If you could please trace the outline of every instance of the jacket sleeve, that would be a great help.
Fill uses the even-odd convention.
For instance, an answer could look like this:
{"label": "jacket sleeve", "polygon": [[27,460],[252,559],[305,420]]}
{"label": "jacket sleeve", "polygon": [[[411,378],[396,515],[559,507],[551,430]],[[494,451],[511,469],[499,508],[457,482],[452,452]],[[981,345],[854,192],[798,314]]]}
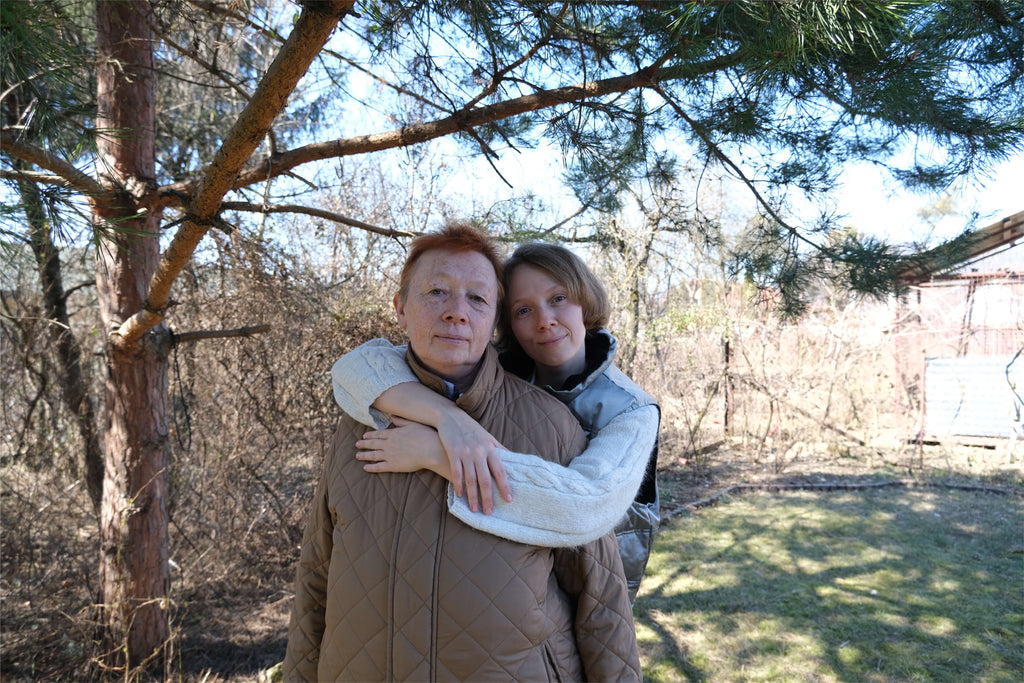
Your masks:
{"label": "jacket sleeve", "polygon": [[575,636],[587,681],[627,681],[634,682],[642,680],[634,620],[614,534],[608,534],[577,549],[555,549],[554,570],[559,583],[576,601]]}
{"label": "jacket sleeve", "polygon": [[351,350],[336,361],[332,368],[332,381],[335,400],[341,409],[351,417],[361,423],[379,429],[387,427],[391,422],[388,416],[372,407],[373,402],[386,390],[398,384],[419,381],[408,365],[405,359],[407,347],[403,345],[396,346],[384,339],[373,339]]}
{"label": "jacket sleeve", "polygon": [[333,541],[333,520],[328,505],[327,492],[329,453],[314,495],[303,539],[294,588],[295,594],[288,634],[287,650],[283,666],[284,681],[316,681],[321,642],[324,634],[328,575]]}
{"label": "jacket sleeve", "polygon": [[657,441],[660,415],[657,405],[646,405],[618,415],[592,438],[584,451],[566,467],[531,454],[500,451],[513,493],[512,504],[496,497],[494,513],[487,515],[471,512],[464,498],[456,498],[449,488],[449,509],[455,516],[474,528],[514,541],[547,547],[572,547],[595,540],[608,532],[622,519],[640,487],[651,453]]}

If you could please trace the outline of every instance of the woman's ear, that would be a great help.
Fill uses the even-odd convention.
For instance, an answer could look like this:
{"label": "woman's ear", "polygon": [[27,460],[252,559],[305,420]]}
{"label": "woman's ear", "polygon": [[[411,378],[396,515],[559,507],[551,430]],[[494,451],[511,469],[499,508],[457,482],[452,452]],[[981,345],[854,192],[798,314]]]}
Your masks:
{"label": "woman's ear", "polygon": [[393,299],[393,305],[395,309],[397,323],[401,329],[406,330],[406,319],[404,311],[404,301],[400,293],[396,293]]}

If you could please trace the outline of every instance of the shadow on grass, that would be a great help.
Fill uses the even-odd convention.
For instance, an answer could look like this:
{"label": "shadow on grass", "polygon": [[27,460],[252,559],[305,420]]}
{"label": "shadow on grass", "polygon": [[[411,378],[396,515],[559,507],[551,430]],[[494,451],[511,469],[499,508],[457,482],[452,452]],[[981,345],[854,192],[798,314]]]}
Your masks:
{"label": "shadow on grass", "polygon": [[886,490],[752,494],[672,520],[659,535],[635,611],[645,674],[648,681],[704,680],[973,681],[1021,680],[1024,668],[1024,502],[1017,498],[956,491]]}

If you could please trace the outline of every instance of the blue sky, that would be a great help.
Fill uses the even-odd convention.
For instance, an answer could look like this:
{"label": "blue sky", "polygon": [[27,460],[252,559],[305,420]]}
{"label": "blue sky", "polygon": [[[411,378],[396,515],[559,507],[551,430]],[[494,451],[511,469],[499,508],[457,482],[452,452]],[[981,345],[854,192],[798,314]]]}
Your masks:
{"label": "blue sky", "polygon": [[1024,154],[1020,154],[997,166],[991,176],[964,183],[959,183],[950,188],[950,194],[956,203],[962,218],[952,217],[941,222],[931,235],[928,228],[917,215],[919,210],[935,201],[935,196],[923,196],[909,193],[904,190],[894,191],[881,175],[866,165],[849,166],[845,175],[845,186],[839,194],[839,209],[850,216],[850,223],[866,233],[889,237],[894,241],[902,243],[914,240],[942,240],[951,238],[962,232],[970,214],[975,211],[982,214],[978,227],[987,226],[1005,217],[1024,210]]}
{"label": "blue sky", "polygon": [[[919,243],[930,246],[957,236],[967,227],[973,213],[981,214],[975,227],[987,226],[1007,216],[1024,210],[1024,152],[996,166],[989,175],[958,183],[949,188],[957,213],[935,224],[930,224],[918,215],[921,210],[933,204],[944,193],[918,194],[901,188],[881,171],[866,163],[848,165],[842,176],[843,186],[835,191],[836,210],[848,217],[845,223],[865,233],[899,244]],[[515,187],[515,191],[531,190],[550,205],[566,201],[566,213],[573,213],[577,207],[573,201],[560,199],[566,194],[560,183],[559,151],[551,149],[521,152],[503,150],[495,165]],[[482,194],[493,193],[493,197],[507,196],[513,192],[497,178],[488,164],[482,162],[473,172],[478,182],[477,191],[487,188]],[[737,190],[737,204],[749,204],[748,215],[755,211],[754,202],[744,190]]]}

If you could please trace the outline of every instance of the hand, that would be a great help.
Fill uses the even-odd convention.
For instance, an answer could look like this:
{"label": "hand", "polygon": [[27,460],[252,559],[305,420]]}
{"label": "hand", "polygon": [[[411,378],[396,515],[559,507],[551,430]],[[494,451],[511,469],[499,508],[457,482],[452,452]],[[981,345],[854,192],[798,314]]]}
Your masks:
{"label": "hand", "polygon": [[364,471],[377,473],[386,472],[414,472],[423,469],[429,469],[450,480],[450,471],[448,460],[437,433],[433,428],[398,417],[393,417],[392,422],[394,428],[383,430],[369,431],[355,444],[358,450],[356,459],[367,463],[364,467]]}
{"label": "hand", "polygon": [[457,496],[466,496],[468,506],[474,512],[478,511],[477,491],[485,514],[490,514],[494,509],[492,485],[492,477],[505,502],[511,502],[512,494],[506,471],[497,450],[503,447],[497,440],[466,413],[459,409],[446,412],[446,418],[439,425],[437,433],[445,451],[450,467],[450,478]]}
{"label": "hand", "polygon": [[[436,429],[446,456],[447,474],[432,466],[428,467],[450,481],[457,496],[465,496],[471,511],[478,511],[478,500],[482,501],[485,514],[493,513],[492,476],[500,493],[508,503],[512,500],[511,490],[503,463],[497,453],[500,443],[454,403],[417,382],[403,382],[387,389],[373,402],[375,407],[394,416],[401,416]],[[371,432],[364,436],[373,438],[386,432]],[[368,450],[379,450],[371,445],[367,445]],[[398,471],[380,469],[371,471]]]}

